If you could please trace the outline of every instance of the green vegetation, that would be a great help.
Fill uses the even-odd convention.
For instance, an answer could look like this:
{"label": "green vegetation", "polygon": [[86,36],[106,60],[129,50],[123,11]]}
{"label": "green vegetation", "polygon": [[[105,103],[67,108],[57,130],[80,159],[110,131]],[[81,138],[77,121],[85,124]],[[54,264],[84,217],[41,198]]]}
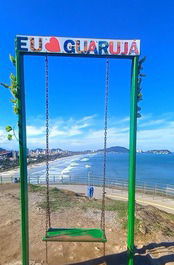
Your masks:
{"label": "green vegetation", "polygon": [[29,191],[32,192],[45,192],[46,190],[47,189],[43,186],[31,184],[29,184]]}
{"label": "green vegetation", "polygon": [[[62,208],[69,207],[77,207],[76,203],[77,201],[77,199],[74,193],[73,192],[63,191],[60,190],[56,188],[51,188],[49,194],[50,198],[49,203],[50,201],[50,208],[52,212],[54,212]],[[47,204],[46,203],[46,189],[47,188],[34,185],[32,185],[32,190],[30,191],[37,192],[41,192],[44,196],[45,194],[45,199],[38,205],[42,208],[45,209]]]}
{"label": "green vegetation", "polygon": [[[106,211],[116,211],[119,216],[121,219],[125,217],[127,213],[127,202],[117,200],[117,201],[107,198],[106,197],[105,203],[105,207]],[[102,204],[101,200],[94,199],[90,200],[88,199],[82,202],[81,202],[79,207],[85,209],[90,208],[101,209],[102,205]]]}
{"label": "green vegetation", "polygon": [[[6,84],[2,82],[0,82],[0,86],[2,86],[6,88],[10,91],[12,98],[10,100],[12,104],[13,110],[16,115],[18,115],[19,111],[18,104],[18,100],[17,83],[17,79],[16,77],[12,72],[9,77],[10,81],[10,84]],[[18,141],[18,139],[15,133],[15,126],[13,127],[9,125],[5,127],[6,132],[8,133],[7,136],[8,140],[12,140],[14,136]],[[16,58],[14,56],[10,55],[9,54],[9,58],[13,66],[16,68]]]}
{"label": "green vegetation", "polygon": [[[89,199],[86,197],[76,193],[69,191],[64,190],[64,191],[60,190],[56,188],[50,188],[50,208],[52,212],[54,212],[62,208],[71,207],[71,208],[76,207],[80,208],[81,209],[86,210],[90,208],[101,210],[102,204],[101,200],[93,199]],[[105,205],[106,212],[107,211],[113,211],[117,212],[119,218],[121,219],[123,227],[125,227],[127,222],[127,202],[121,201],[117,201],[110,199],[106,198]],[[41,186],[37,185],[30,184],[29,188],[30,192],[39,192],[46,197],[46,188]],[[44,199],[38,206],[44,209],[46,208],[46,199]]]}
{"label": "green vegetation", "polygon": [[[102,204],[101,200],[93,199],[88,199],[88,198],[76,193],[69,191],[64,190],[64,191],[60,190],[55,187],[56,188],[50,188],[50,205],[51,211],[56,211],[61,208],[68,207],[76,207],[80,208],[84,210],[87,210],[88,208],[101,209],[102,205]],[[120,218],[124,218],[126,216],[127,210],[127,202],[120,201],[116,201],[111,199],[106,198],[106,203],[105,207],[106,211],[116,211],[118,214]],[[45,187],[40,187],[42,186],[30,184],[30,191],[33,192],[40,192],[43,194],[45,193],[46,189]],[[45,208],[46,206],[46,201],[44,200],[40,205],[40,207]]]}
{"label": "green vegetation", "polygon": [[[71,207],[71,208],[76,207],[77,207],[86,211],[89,208],[101,210],[102,205],[102,201],[94,198],[92,199],[88,199],[88,198],[76,193],[69,191],[64,190],[64,191],[60,190],[55,187],[56,188],[50,188],[50,208],[53,213],[62,208]],[[117,201],[107,198],[106,197],[105,204],[105,210],[108,211],[113,211],[117,213],[117,215],[121,222],[122,228],[126,230],[127,228],[127,202],[117,200]],[[30,191],[33,192],[41,192],[43,196],[46,192],[46,188],[42,186],[30,184]],[[140,222],[136,217],[135,226],[135,231],[138,232],[139,230]],[[44,199],[38,206],[44,209],[46,208],[46,200]]]}
{"label": "green vegetation", "polygon": [[[162,211],[154,207],[150,206],[143,206],[137,205],[135,221],[135,234],[136,236],[160,232],[167,236],[174,236],[174,215]],[[77,208],[81,209],[85,211],[90,208],[100,210],[102,206],[101,200],[95,199],[89,199],[84,195],[65,190],[60,190],[56,188],[50,188],[50,206],[51,212],[55,212],[64,208]],[[127,202],[123,201],[113,200],[106,197],[105,206],[106,211],[111,211],[115,212],[124,231],[128,230],[127,229]],[[30,184],[29,187],[30,192],[37,192],[43,197],[43,201],[37,205],[45,210],[46,206],[46,187],[37,185]]]}
{"label": "green vegetation", "polygon": [[[141,224],[141,220],[135,217],[135,235],[137,235],[141,230],[140,231]],[[127,226],[127,221],[126,223],[126,228]]]}

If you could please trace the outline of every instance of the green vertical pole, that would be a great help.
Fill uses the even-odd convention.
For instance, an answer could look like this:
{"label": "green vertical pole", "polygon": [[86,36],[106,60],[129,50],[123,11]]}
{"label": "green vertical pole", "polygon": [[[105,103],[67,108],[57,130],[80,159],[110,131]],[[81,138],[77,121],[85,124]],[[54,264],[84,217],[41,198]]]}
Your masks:
{"label": "green vertical pole", "polygon": [[21,239],[22,259],[22,265],[29,265],[29,245],[28,224],[28,193],[27,172],[27,157],[26,136],[26,125],[25,104],[24,79],[23,57],[23,56],[20,52],[16,51],[16,62],[17,84],[18,106],[19,112],[18,116],[19,138],[19,154],[20,160],[19,158],[20,174],[20,188],[21,210]]}
{"label": "green vertical pole", "polygon": [[138,70],[138,59],[140,58],[135,56],[132,60],[131,87],[131,93],[130,114],[130,130],[129,151],[129,176],[128,197],[128,235],[127,239],[128,259],[128,265],[133,265],[134,263],[134,234],[135,212],[135,198],[136,176],[136,145],[137,123],[137,92]]}

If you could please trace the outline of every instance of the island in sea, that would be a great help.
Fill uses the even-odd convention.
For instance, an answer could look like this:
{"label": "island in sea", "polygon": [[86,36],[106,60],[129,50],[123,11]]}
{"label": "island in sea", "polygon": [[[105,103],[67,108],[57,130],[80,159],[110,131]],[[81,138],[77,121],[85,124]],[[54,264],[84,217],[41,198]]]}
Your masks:
{"label": "island in sea", "polygon": [[[109,152],[124,153],[128,153],[129,151],[130,150],[126,148],[121,146],[114,146],[107,148],[106,151]],[[101,149],[97,150],[97,152],[103,152],[104,150],[105,149]]]}
{"label": "island in sea", "polygon": [[[166,149],[152,149],[154,150],[149,150],[145,151],[141,150],[137,150],[137,153],[143,153],[158,154],[172,154],[172,152]],[[113,146],[106,149],[107,152],[124,153],[128,153],[129,151],[130,150],[126,148],[121,146]],[[101,152],[105,149],[100,149],[98,150],[97,151],[97,152]]]}
{"label": "island in sea", "polygon": [[137,150],[138,153],[143,153],[158,154],[172,154],[172,152],[166,149],[158,150],[159,149],[155,149],[153,150],[149,150],[145,151],[141,150]]}

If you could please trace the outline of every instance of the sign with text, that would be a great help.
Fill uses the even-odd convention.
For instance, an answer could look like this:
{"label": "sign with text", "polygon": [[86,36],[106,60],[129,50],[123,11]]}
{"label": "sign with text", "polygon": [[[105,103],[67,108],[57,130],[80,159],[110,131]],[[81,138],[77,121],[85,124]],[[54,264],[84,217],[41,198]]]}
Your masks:
{"label": "sign with text", "polygon": [[79,38],[61,37],[57,37],[35,36],[17,36],[17,50],[26,53],[52,53],[71,55],[84,55],[105,56],[103,57],[110,56],[136,56],[140,55],[140,40],[127,40],[105,39]]}

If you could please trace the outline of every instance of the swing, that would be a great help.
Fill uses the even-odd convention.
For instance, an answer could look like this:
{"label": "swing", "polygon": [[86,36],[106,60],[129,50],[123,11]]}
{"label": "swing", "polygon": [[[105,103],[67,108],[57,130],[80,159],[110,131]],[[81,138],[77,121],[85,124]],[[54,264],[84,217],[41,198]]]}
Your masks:
{"label": "swing", "polygon": [[43,241],[50,241],[69,242],[105,242],[107,241],[106,238],[104,231],[102,229],[80,228],[49,228],[47,231],[46,235],[43,239]]}
{"label": "swing", "polygon": [[48,59],[46,55],[45,60],[45,76],[46,98],[46,192],[47,196],[46,215],[46,231],[45,235],[42,240],[48,242],[46,241],[67,242],[100,242],[104,243],[108,241],[107,240],[105,234],[105,193],[106,171],[106,155],[107,133],[107,127],[108,105],[108,99],[109,77],[109,61],[107,57],[106,64],[106,76],[105,99],[105,105],[104,128],[104,152],[103,175],[103,182],[102,201],[101,220],[100,229],[94,228],[52,228],[51,225],[50,203],[49,198],[49,113],[48,82]]}

